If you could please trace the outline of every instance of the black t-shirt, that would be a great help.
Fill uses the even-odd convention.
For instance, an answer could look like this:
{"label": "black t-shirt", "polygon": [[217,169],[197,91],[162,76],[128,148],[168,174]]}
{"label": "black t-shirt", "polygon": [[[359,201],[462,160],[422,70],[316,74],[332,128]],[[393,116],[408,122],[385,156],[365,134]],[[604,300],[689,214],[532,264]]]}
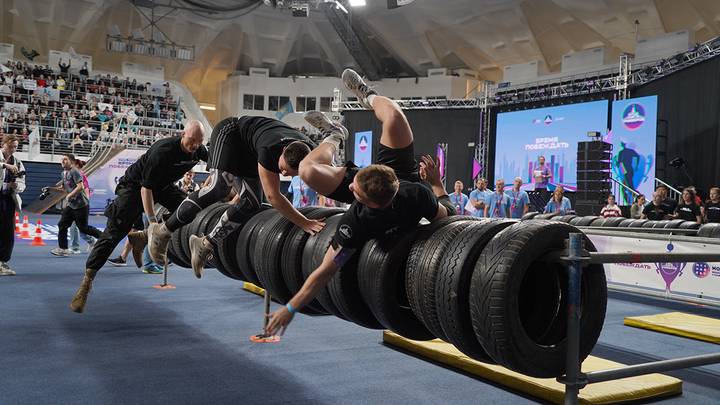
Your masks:
{"label": "black t-shirt", "polygon": [[642,212],[649,220],[661,220],[665,219],[665,216],[669,215],[671,212],[668,206],[663,203],[657,206],[652,202],[645,206]]}
{"label": "black t-shirt", "polygon": [[312,149],[315,145],[307,136],[278,120],[266,117],[250,116],[238,117],[233,124],[236,129],[224,139],[224,143],[230,143],[233,153],[237,153],[236,159],[241,165],[243,174],[257,174],[257,164],[274,173],[280,173],[278,162],[284,147],[295,141],[303,141]]}
{"label": "black t-shirt", "polygon": [[160,190],[176,181],[195,166],[200,161],[207,161],[208,155],[207,149],[202,145],[193,153],[185,153],[181,147],[181,137],[173,137],[157,141],[134,163],[127,169],[121,181],[136,183],[146,188],[154,190]]}
{"label": "black t-shirt", "polygon": [[688,221],[697,221],[697,216],[701,216],[700,207],[696,203],[687,204],[683,203],[679,203],[674,213],[680,217],[678,218]]}
{"label": "black t-shirt", "polygon": [[705,211],[707,220],[707,222],[720,223],[720,202],[716,203],[711,202],[707,202],[705,207]]}
{"label": "black t-shirt", "polygon": [[355,201],[343,215],[338,225],[333,241],[344,248],[361,249],[366,242],[371,239],[389,236],[412,229],[417,226],[421,218],[431,220],[436,216],[438,208],[438,201],[429,188],[420,183],[400,181],[400,187],[390,207],[383,209],[373,209]]}
{"label": "black t-shirt", "polygon": [[669,210],[670,213],[676,212],[675,211],[678,205],[678,201],[674,199],[670,198],[666,198],[663,202],[663,204],[667,206]]}

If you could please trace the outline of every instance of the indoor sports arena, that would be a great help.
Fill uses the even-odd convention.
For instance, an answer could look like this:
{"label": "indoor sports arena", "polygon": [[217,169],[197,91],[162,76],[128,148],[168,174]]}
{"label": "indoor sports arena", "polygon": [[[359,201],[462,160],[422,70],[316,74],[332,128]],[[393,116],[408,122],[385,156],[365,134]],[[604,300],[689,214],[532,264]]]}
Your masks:
{"label": "indoor sports arena", "polygon": [[703,0],[0,0],[0,404],[620,404],[719,404],[720,400],[720,1]]}

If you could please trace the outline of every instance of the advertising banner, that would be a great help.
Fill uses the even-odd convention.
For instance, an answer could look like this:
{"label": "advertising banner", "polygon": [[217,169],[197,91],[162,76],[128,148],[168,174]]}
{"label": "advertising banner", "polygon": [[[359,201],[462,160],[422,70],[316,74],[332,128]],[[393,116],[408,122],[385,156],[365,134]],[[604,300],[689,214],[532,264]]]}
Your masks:
{"label": "advertising banner", "polygon": [[[665,293],[668,297],[699,298],[706,300],[715,301],[720,305],[720,263],[694,262],[679,262],[675,263],[621,263],[604,265],[608,284],[642,289],[658,293]],[[691,241],[690,236],[679,240],[670,240],[651,239],[628,236],[611,236],[588,233],[587,235],[592,241],[600,252],[614,253],[621,252],[657,252],[700,253],[720,250],[720,244],[710,244]]]}
{"label": "advertising banner", "polygon": [[103,211],[108,206],[115,196],[114,192],[119,180],[124,174],[127,168],[134,163],[146,151],[140,150],[132,150],[126,149],[111,159],[100,168],[89,176],[88,180],[91,192],[90,203],[90,209],[91,213],[98,213]]}

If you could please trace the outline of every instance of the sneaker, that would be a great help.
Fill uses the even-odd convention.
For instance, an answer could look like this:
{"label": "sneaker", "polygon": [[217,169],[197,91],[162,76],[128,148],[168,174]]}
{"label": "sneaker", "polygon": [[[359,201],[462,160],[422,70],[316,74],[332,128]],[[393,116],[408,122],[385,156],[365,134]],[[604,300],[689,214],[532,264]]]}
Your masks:
{"label": "sneaker", "polygon": [[351,69],[345,69],[342,75],[342,79],[344,84],[349,90],[355,94],[361,104],[368,109],[372,109],[372,107],[367,99],[369,95],[378,94],[369,87],[358,73]]}
{"label": "sneaker", "polygon": [[342,139],[347,139],[349,133],[347,129],[339,123],[331,121],[323,112],[314,110],[316,111],[309,111],[304,114],[304,120],[314,127],[320,130],[323,135],[327,137],[336,132],[341,132]]}
{"label": "sneaker", "polygon": [[126,260],[119,256],[119,257],[112,259],[110,259],[107,261],[115,266],[121,267],[125,267],[127,265]]}
{"label": "sneaker", "polygon": [[17,274],[9,267],[9,266],[6,262],[0,262],[0,276],[13,276]]}
{"label": "sneaker", "polygon": [[79,247],[75,248],[71,248],[70,250],[70,253],[74,255],[81,254],[82,252]]}
{"label": "sneaker", "polygon": [[163,274],[163,270],[160,266],[156,265],[152,264],[154,265],[145,266],[143,269],[143,273],[148,274]]}
{"label": "sneaker", "polygon": [[64,257],[68,257],[71,253],[72,252],[68,249],[64,249],[57,247],[50,251],[50,253],[56,256]]}
{"label": "sneaker", "polygon": [[135,263],[138,268],[142,267],[143,263],[143,252],[147,243],[147,236],[145,231],[136,231],[128,233],[128,239],[132,247],[132,252],[133,258]]}
{"label": "sneaker", "polygon": [[213,249],[209,241],[206,237],[199,237],[195,235],[190,235],[189,243],[191,254],[191,264],[194,274],[198,279],[202,277],[203,268],[205,263],[212,257]]}
{"label": "sneaker", "polygon": [[151,223],[148,229],[147,233],[149,254],[153,262],[163,265],[165,262],[167,247],[171,237],[171,233],[164,224],[155,223]]}
{"label": "sneaker", "polygon": [[86,271],[80,286],[72,300],[70,306],[71,310],[77,313],[82,313],[86,304],[88,296],[92,287],[92,283],[97,273],[97,270],[90,269],[86,269]]}

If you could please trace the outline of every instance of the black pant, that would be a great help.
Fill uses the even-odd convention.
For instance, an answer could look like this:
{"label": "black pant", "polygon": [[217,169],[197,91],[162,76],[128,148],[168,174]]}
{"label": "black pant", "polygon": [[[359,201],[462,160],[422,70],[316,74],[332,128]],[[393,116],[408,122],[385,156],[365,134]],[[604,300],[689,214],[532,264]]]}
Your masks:
{"label": "black pant", "polygon": [[14,244],[14,219],[15,205],[12,195],[0,193],[0,262],[7,262],[10,260]]}
{"label": "black pant", "polygon": [[[86,262],[86,268],[98,270],[103,266],[117,245],[129,232],[133,226],[143,213],[143,208],[139,184],[125,183],[120,183],[115,190],[116,198],[105,210],[105,214],[108,218],[106,227],[96,242]],[[161,190],[153,190],[154,201],[162,205],[170,211],[174,212],[187,196],[174,185],[170,185]]]}
{"label": "black pant", "polygon": [[68,249],[67,233],[70,226],[75,222],[80,232],[84,234],[92,236],[96,238],[100,237],[101,233],[97,228],[93,227],[88,224],[89,210],[89,206],[85,205],[84,207],[78,208],[65,207],[61,214],[61,218],[58,224],[58,243],[60,248],[64,249]]}

